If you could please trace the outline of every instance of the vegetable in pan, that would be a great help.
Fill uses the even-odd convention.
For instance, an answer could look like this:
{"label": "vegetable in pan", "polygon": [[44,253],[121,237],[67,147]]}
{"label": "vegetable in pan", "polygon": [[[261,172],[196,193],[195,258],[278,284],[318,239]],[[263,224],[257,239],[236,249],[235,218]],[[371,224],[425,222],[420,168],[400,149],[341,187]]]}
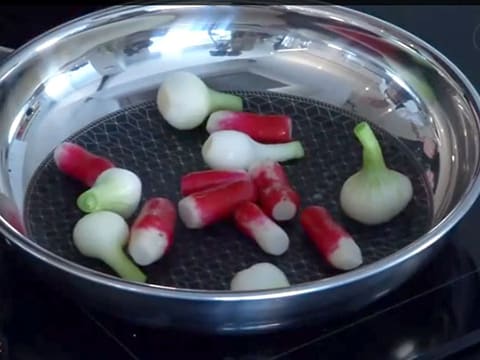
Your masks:
{"label": "vegetable in pan", "polygon": [[259,114],[251,112],[218,111],[211,114],[207,121],[206,128],[208,133],[224,130],[234,130],[242,132],[248,135],[253,139],[260,142],[269,143],[282,143],[292,141],[292,121],[289,115],[277,114]]}
{"label": "vegetable in pan", "polygon": [[248,237],[254,240],[262,250],[268,254],[278,256],[284,254],[288,249],[290,241],[287,233],[282,228],[263,212],[259,206],[252,202],[244,202],[237,207],[234,213],[234,222],[239,230]]}
{"label": "vegetable in pan", "polygon": [[224,184],[198,192],[189,195],[180,200],[178,204],[178,210],[179,216],[186,227],[190,229],[200,229],[217,222],[223,220],[232,215],[237,206],[246,201],[252,201],[256,200],[256,190],[254,184],[249,180],[242,180]]}
{"label": "vegetable in pan", "polygon": [[210,113],[219,110],[228,110],[241,111],[243,108],[243,101],[241,97],[211,89],[195,74],[183,71],[179,71],[170,74],[165,78],[158,91],[156,100],[159,111],[165,120],[173,127],[180,130],[189,130],[201,125]]}
{"label": "vegetable in pan", "polygon": [[290,184],[286,172],[280,163],[268,159],[254,164],[249,170],[252,180],[257,187],[260,205],[265,213],[276,221],[287,221],[294,218],[300,205],[300,197]]}
{"label": "vegetable in pan", "polygon": [[140,202],[142,193],[142,183],[140,179],[136,174],[129,170],[120,168],[112,168],[103,172],[97,179],[92,187],[81,194],[77,199],[77,205],[83,212],[88,213],[103,210],[111,211],[117,213],[126,219],[133,215],[137,208]]}
{"label": "vegetable in pan", "polygon": [[107,264],[111,268],[121,277],[127,280],[142,282],[146,282],[146,275],[127,257],[122,248],[127,244],[129,233],[128,223],[119,215],[115,213],[107,211],[99,211],[94,213],[84,215],[75,225],[73,231],[73,243],[82,255],[100,260]]}
{"label": "vegetable in pan", "polygon": [[340,203],[343,210],[350,218],[367,225],[376,225],[388,222],[405,209],[413,196],[413,188],[410,179],[400,172],[390,169],[386,166],[380,145],[373,131],[366,122],[362,122],[354,127],[354,133],[363,147],[363,161],[362,168],[346,180],[342,187],[340,195]]}
{"label": "vegetable in pan", "polygon": [[155,197],[147,200],[144,204],[139,214],[132,225],[128,245],[128,252],[134,261],[139,265],[144,266],[149,265],[157,261],[164,256],[171,247],[173,243],[176,220],[177,215],[175,206],[170,200],[162,197]]}
{"label": "vegetable in pan", "polygon": [[286,287],[290,286],[288,279],[281,269],[270,263],[264,262],[255,264],[235,274],[231,281],[230,288],[233,291],[239,291],[262,290]]}
{"label": "vegetable in pan", "polygon": [[80,145],[68,142],[63,142],[55,148],[53,156],[54,161],[58,169],[64,174],[74,179],[79,181],[90,188],[102,172],[115,166],[112,161],[104,157],[94,154],[90,152]]}
{"label": "vegetable in pan", "polygon": [[308,206],[302,212],[300,216],[300,221],[303,228],[308,237],[330,265],[341,270],[350,270],[360,266],[363,262],[361,251],[352,237],[341,225],[336,222],[325,208],[320,206]]}
{"label": "vegetable in pan", "polygon": [[230,182],[242,180],[249,180],[250,177],[247,171],[241,169],[237,170],[210,170],[201,170],[188,173],[182,176],[181,181],[180,188],[182,196],[186,196],[196,192],[206,190],[206,189]]}
{"label": "vegetable in pan", "polygon": [[257,142],[246,134],[235,130],[222,130],[211,134],[202,146],[202,155],[205,162],[211,169],[247,169],[258,161],[265,159],[269,159],[281,162],[300,158],[304,157],[304,150],[302,145],[299,141],[295,141],[279,144],[264,144]]}

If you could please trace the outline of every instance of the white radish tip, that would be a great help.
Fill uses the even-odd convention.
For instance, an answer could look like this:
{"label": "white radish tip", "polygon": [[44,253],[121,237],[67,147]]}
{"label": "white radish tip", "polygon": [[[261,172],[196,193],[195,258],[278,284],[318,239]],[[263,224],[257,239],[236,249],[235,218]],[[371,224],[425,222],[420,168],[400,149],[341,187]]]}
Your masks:
{"label": "white radish tip", "polygon": [[180,218],[186,227],[190,229],[199,229],[203,227],[203,223],[201,218],[199,210],[193,197],[187,196],[179,201],[178,206],[178,214]]}
{"label": "white radish tip", "polygon": [[282,228],[272,221],[268,221],[265,225],[261,226],[255,231],[255,235],[256,241],[260,248],[267,253],[271,255],[279,256],[283,254],[288,250],[290,241],[288,235]]}
{"label": "white radish tip", "polygon": [[55,149],[53,154],[53,158],[56,165],[59,166],[60,164],[60,160],[62,157],[63,153],[65,149],[64,148],[70,144],[68,143],[61,143],[63,144],[59,144]]}
{"label": "white radish tip", "polygon": [[328,258],[329,262],[336,268],[342,270],[350,270],[360,266],[363,262],[362,254],[360,249],[353,239],[349,237],[342,237],[338,243],[338,247],[332,252]]}
{"label": "white radish tip", "polygon": [[282,200],[272,208],[272,216],[275,220],[280,221],[287,221],[293,219],[296,214],[297,210],[297,206],[292,201],[288,200]]}
{"label": "white radish tip", "polygon": [[164,255],[168,242],[166,234],[155,229],[140,229],[132,231],[129,243],[128,250],[129,253],[132,258],[138,265],[145,266],[149,265],[158,260]]}

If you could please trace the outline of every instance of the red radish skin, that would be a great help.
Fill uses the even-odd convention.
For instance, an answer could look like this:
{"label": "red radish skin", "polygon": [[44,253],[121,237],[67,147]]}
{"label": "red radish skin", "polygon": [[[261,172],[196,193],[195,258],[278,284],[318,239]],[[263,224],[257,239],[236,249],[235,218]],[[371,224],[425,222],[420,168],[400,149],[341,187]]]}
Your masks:
{"label": "red radish skin", "polygon": [[178,213],[185,226],[190,229],[200,229],[217,222],[225,219],[232,215],[237,206],[246,201],[256,201],[257,196],[254,184],[249,180],[242,180],[231,182],[188,195],[179,201],[178,206]]}
{"label": "red radish skin", "polygon": [[185,175],[181,178],[181,192],[182,196],[187,196],[193,193],[205,190],[229,182],[244,180],[249,180],[250,178],[249,174],[244,170],[202,170],[189,173]]}
{"label": "red radish skin", "polygon": [[81,146],[80,145],[68,142],[65,142],[56,147],[53,155],[54,161],[58,169],[64,174],[72,178],[81,182],[85,185],[89,187],[93,186],[98,176],[104,171],[115,166],[113,162],[104,157],[93,154]]}
{"label": "red radish skin", "polygon": [[287,175],[282,165],[278,162],[270,160],[264,160],[257,163],[250,167],[249,173],[257,188],[263,188],[271,186],[275,183],[279,183],[285,185],[289,185],[289,180]]}
{"label": "red radish skin", "polygon": [[280,184],[274,184],[269,187],[261,189],[258,189],[259,199],[260,206],[267,215],[277,221],[288,221],[294,218],[300,206],[300,198],[297,192],[294,191],[291,187]]}
{"label": "red radish skin", "polygon": [[174,233],[177,216],[175,205],[168,199],[160,197],[156,197],[150,199],[145,202],[139,214],[132,225],[129,238],[128,249],[130,255],[137,264],[143,266],[149,265],[160,259],[168,252],[172,245],[174,240]]}
{"label": "red radish skin", "polygon": [[266,160],[253,165],[249,170],[250,175],[255,185],[258,190],[260,206],[267,215],[278,221],[287,221],[293,219],[297,212],[301,201],[299,194],[293,188],[290,184],[288,177],[283,167],[280,163],[270,160]]}
{"label": "red radish skin", "polygon": [[211,114],[207,122],[206,129],[208,133],[212,133],[216,131],[225,130],[236,130],[247,134],[254,140],[265,143],[282,143],[292,141],[292,121],[289,116],[281,114],[259,114],[250,112],[218,111]]}
{"label": "red radish skin", "polygon": [[283,254],[288,250],[289,244],[289,238],[286,232],[266,215],[259,206],[252,202],[244,202],[237,207],[234,213],[234,220],[236,225],[242,233],[254,240],[262,250],[269,254],[278,256]]}
{"label": "red radish skin", "polygon": [[332,266],[341,270],[350,270],[360,266],[363,262],[361,251],[351,236],[341,225],[336,222],[324,207],[316,206],[309,206],[303,210],[300,216],[300,221],[304,231],[319,251]]}

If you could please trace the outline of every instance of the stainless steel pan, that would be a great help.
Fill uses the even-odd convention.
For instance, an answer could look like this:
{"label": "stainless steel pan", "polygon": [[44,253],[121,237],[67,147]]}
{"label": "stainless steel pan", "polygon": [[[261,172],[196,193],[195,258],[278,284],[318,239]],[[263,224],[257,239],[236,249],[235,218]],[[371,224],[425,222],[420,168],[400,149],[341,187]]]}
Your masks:
{"label": "stainless steel pan", "polygon": [[[214,332],[253,332],[270,331],[355,311],[398,287],[432,256],[443,241],[443,235],[462,218],[479,194],[479,96],[468,80],[448,59],[423,41],[390,24],[347,8],[332,6],[131,6],[114,7],[82,17],[45,33],[14,52],[0,67],[1,231],[30,261],[46,280],[90,306],[138,323]],[[192,234],[179,224],[174,250],[167,258],[145,269],[150,279],[146,285],[122,280],[99,263],[81,257],[71,243],[71,227],[80,215],[73,202],[81,188],[54,170],[51,151],[61,142],[69,138],[138,172],[147,185],[144,197],[160,193],[178,201],[178,179],[183,172],[202,168],[197,146],[206,138],[201,131],[180,135],[164,125],[154,106],[155,93],[167,73],[180,69],[197,73],[210,87],[242,95],[248,110],[286,112],[296,119],[294,132],[306,145],[306,162],[286,166],[306,204],[321,203],[329,207],[359,239],[366,263],[356,270],[342,273],[332,271],[307,241],[297,225],[286,225],[294,244],[286,256],[276,259],[267,256],[225,224]],[[363,119],[370,121],[380,134],[388,162],[413,176],[416,191],[413,204],[405,214],[384,227],[367,230],[343,218],[336,201],[342,179],[359,164],[358,147],[349,136],[352,125]],[[230,292],[227,285],[234,273],[247,265],[263,260],[277,263],[293,281],[289,288],[250,292]]]}

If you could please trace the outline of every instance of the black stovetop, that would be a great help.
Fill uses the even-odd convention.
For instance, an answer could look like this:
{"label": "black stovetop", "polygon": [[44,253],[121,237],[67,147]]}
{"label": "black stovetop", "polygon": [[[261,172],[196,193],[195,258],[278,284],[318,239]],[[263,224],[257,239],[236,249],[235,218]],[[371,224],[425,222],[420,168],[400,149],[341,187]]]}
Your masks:
{"label": "black stovetop", "polygon": [[[317,359],[439,359],[444,358],[467,359],[480,358],[480,307],[476,305],[480,299],[480,242],[476,236],[480,207],[480,198],[467,215],[449,234],[447,244],[429,264],[400,288],[353,316],[310,327],[268,335],[241,337],[201,335],[176,331],[143,328],[89,310],[53,290],[36,275],[28,270],[22,258],[2,243],[0,253],[0,358],[19,359],[127,359],[190,358],[200,354],[209,359]],[[480,24],[480,6],[421,6],[351,6],[383,18],[407,29],[434,45],[460,67],[476,86],[480,86],[480,74],[476,72],[480,53],[480,35],[477,40],[475,30]],[[61,17],[62,7],[56,7],[57,18],[49,17],[52,25],[81,14],[82,10],[77,7],[70,8]],[[10,7],[3,14],[15,14],[17,21],[23,13],[28,20],[33,20],[25,9]],[[29,32],[17,35],[16,40],[22,42],[34,34],[31,26]],[[5,29],[8,23],[0,14],[0,30]],[[18,46],[12,38],[7,42],[0,41],[0,45]],[[422,20],[428,17],[435,19],[438,27]],[[46,30],[44,23],[37,26],[38,32]],[[31,10],[38,15],[39,8]]]}

